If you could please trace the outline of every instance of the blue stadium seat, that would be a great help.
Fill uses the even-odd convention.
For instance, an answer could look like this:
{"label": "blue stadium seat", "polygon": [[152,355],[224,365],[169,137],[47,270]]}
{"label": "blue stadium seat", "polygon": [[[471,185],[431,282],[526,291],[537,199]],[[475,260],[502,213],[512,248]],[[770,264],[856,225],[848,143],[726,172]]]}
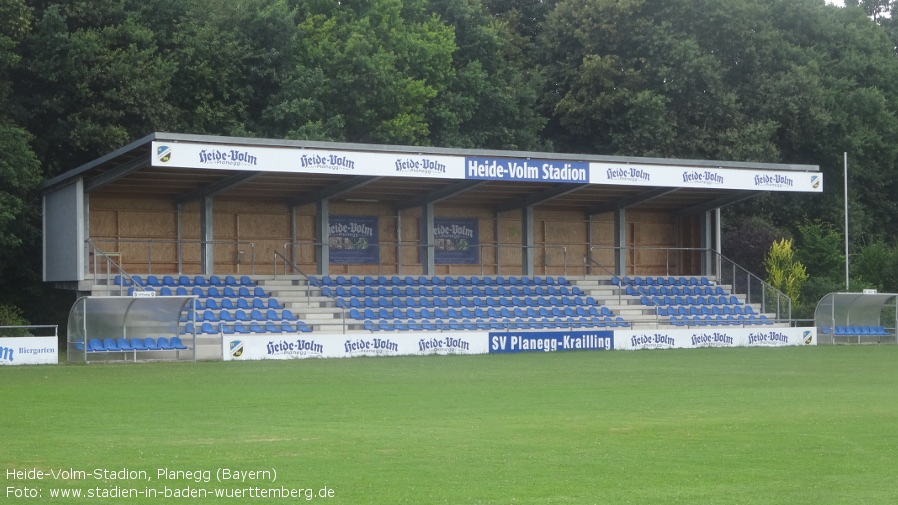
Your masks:
{"label": "blue stadium seat", "polygon": [[106,351],[118,351],[120,350],[117,345],[115,340],[111,338],[105,338],[107,339],[103,339],[102,343],[103,349],[104,347]]}
{"label": "blue stadium seat", "polygon": [[158,345],[156,340],[148,337],[144,339],[144,344],[148,351],[149,350],[161,350],[161,347]]}
{"label": "blue stadium seat", "polygon": [[183,343],[181,338],[177,336],[171,338],[170,342],[170,346],[175,349],[178,350],[186,350],[189,348]]}
{"label": "blue stadium seat", "polygon": [[154,275],[148,275],[146,279],[146,284],[147,286],[158,287],[162,286],[162,284],[158,277]]}
{"label": "blue stadium seat", "polygon": [[144,339],[140,338],[132,338],[130,344],[132,348],[137,351],[144,351],[149,349],[144,343]]}
{"label": "blue stadium seat", "polygon": [[246,286],[248,287],[253,286],[256,284],[247,276],[245,275],[240,277],[240,285],[242,286]]}
{"label": "blue stadium seat", "polygon": [[117,339],[115,343],[119,350],[124,351],[131,351],[135,350],[128,340],[123,337],[118,339]]}

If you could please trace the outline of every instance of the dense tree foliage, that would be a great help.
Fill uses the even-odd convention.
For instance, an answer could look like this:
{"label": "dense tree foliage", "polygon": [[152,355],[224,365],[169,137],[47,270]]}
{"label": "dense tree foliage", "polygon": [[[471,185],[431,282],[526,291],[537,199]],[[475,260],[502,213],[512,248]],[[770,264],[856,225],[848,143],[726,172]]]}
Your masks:
{"label": "dense tree foliage", "polygon": [[342,141],[818,164],[826,176],[824,195],[766,195],[725,210],[725,255],[742,255],[745,266],[763,277],[763,254],[777,238],[794,238],[795,254],[810,274],[803,296],[838,283],[842,264],[842,153],[850,153],[851,258],[858,278],[887,290],[898,290],[898,274],[885,268],[898,249],[898,61],[898,4],[890,0],[848,0],[844,9],[816,0],[385,0],[264,0],[243,3],[224,0],[0,0],[0,139],[5,155],[0,164],[0,274],[5,279],[39,279],[39,200],[34,192],[38,183],[154,131]]}

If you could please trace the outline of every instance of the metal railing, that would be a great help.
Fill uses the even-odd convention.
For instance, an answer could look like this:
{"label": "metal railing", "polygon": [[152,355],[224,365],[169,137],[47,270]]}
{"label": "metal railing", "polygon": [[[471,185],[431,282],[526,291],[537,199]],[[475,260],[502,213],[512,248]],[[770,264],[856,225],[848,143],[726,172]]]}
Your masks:
{"label": "metal railing", "polygon": [[[91,242],[96,250],[101,250],[98,244],[110,244],[117,249],[120,244],[141,244],[145,246],[145,258],[129,259],[129,264],[139,264],[145,262],[147,274],[152,274],[154,262],[159,263],[173,263],[154,256],[154,245],[157,250],[169,245],[175,245],[175,260],[177,267],[177,272],[183,272],[184,260],[183,246],[196,246],[201,249],[208,245],[217,246],[248,247],[250,251],[250,274],[255,274],[255,246],[254,242],[234,240],[213,240],[209,241],[182,239],[109,239],[88,239],[87,242]],[[237,250],[233,255],[235,263],[239,264],[243,261],[237,257],[241,251]],[[108,255],[121,257],[121,252],[111,253],[107,252]],[[213,249],[213,257],[219,257]]]}
{"label": "metal railing", "polygon": [[[585,257],[591,272],[593,266],[597,267],[604,271],[606,274],[618,279],[619,283],[618,296],[618,306],[623,305],[623,293],[627,287],[632,287],[636,290],[636,286],[625,276],[617,276],[607,268],[599,263],[589,256]],[[647,297],[643,297],[652,304],[648,306],[654,310],[656,328],[661,322],[661,317],[659,313],[659,306],[655,301]],[[639,302],[643,305],[642,298]],[[668,318],[668,323],[671,321]]]}
{"label": "metal railing", "polygon": [[[587,259],[588,269],[591,275],[593,267],[598,267],[608,274],[615,276],[610,270],[592,258],[593,250],[610,250],[617,254],[622,249],[626,252],[664,252],[664,276],[705,276],[714,278],[717,283],[731,286],[731,293],[745,296],[745,303],[759,305],[762,313],[774,313],[776,323],[792,323],[791,315],[792,301],[788,296],[728,258],[711,249],[697,248],[629,247],[593,246]],[[651,273],[640,274],[636,264],[633,275],[655,275]]]}
{"label": "metal railing", "polygon": [[776,322],[792,322],[792,300],[788,296],[728,258],[714,251],[710,251],[714,259],[712,263],[718,283],[732,286],[731,291],[736,294],[744,294],[746,298],[746,303],[759,304],[763,313],[776,313]]}
{"label": "metal railing", "polygon": [[[367,246],[376,250],[375,255],[379,260],[369,265],[377,267],[376,275],[383,275],[386,267],[395,266],[395,275],[419,275],[424,273],[424,265],[421,261],[422,255],[421,249],[435,249],[439,246],[432,244],[421,244],[417,242],[382,242]],[[487,275],[488,266],[483,260],[485,250],[495,249],[495,275],[502,275],[502,269],[501,252],[506,251],[521,253],[524,249],[543,250],[541,267],[545,275],[549,268],[557,267],[561,269],[560,275],[568,275],[568,246],[546,244],[530,246],[523,246],[519,244],[497,244],[493,243],[477,245],[478,251],[477,263],[453,263],[449,266],[465,266],[480,265],[480,275]],[[296,241],[284,243],[282,257],[294,263],[297,256],[307,256],[313,261],[321,256],[321,248],[332,245],[314,241]],[[392,263],[384,261],[383,251],[388,249],[395,249],[395,256]],[[549,260],[555,256],[549,251],[561,251],[561,264],[557,265]],[[402,254],[409,249],[415,249],[418,253],[417,257],[412,254]],[[311,254],[303,254],[303,248],[312,248]],[[415,257],[414,261],[402,261],[410,256]],[[520,268],[522,264],[517,264],[513,266]],[[436,263],[441,266],[447,263]],[[520,271],[514,274],[519,275]]]}
{"label": "metal railing", "polygon": [[[113,286],[117,286],[113,280],[115,276],[120,276],[122,282],[117,285],[119,289],[119,295],[123,294],[126,287],[132,287],[139,291],[144,291],[145,288],[135,283],[131,275],[126,272],[119,263],[113,259],[114,255],[120,257],[120,253],[108,253],[101,250],[90,239],[84,240],[88,251],[87,257],[92,259],[88,267],[88,273],[93,273],[95,283],[99,284],[101,268],[102,265],[103,271],[105,284],[110,294],[113,292]],[[103,263],[99,266],[98,261],[102,258]]]}
{"label": "metal railing", "polygon": [[[18,337],[35,336],[48,337],[52,336],[58,339],[59,335],[58,330],[58,325],[13,325],[5,326],[0,326],[0,338],[5,338],[9,337],[14,338]],[[51,332],[36,331],[38,332],[32,331],[35,329],[53,329],[52,334],[44,335],[40,333],[49,333]]]}
{"label": "metal railing", "polygon": [[[278,258],[283,259],[284,271],[284,275],[290,275],[287,271],[288,266],[292,269],[293,273],[297,273],[306,279],[308,286],[311,287],[312,283],[310,277],[297,266],[296,263],[286,257],[278,251],[273,251],[274,279],[277,279],[278,275]],[[311,297],[311,292],[307,289],[307,304]]]}

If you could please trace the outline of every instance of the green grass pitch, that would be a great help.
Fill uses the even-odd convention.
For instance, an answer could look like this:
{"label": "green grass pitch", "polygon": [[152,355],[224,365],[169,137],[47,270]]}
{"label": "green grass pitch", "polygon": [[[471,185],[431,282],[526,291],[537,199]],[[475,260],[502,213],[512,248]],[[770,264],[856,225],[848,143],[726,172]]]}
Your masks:
{"label": "green grass pitch", "polygon": [[[314,489],[316,503],[347,504],[840,504],[898,504],[898,346],[539,353],[514,355],[372,358],[251,362],[167,363],[0,367],[0,441],[4,503],[306,503],[305,493],[288,499],[261,495],[264,489]],[[109,493],[116,488],[158,493],[155,498],[137,494],[125,499],[87,497],[86,492]],[[258,479],[215,481],[220,469],[232,475],[259,469]],[[75,469],[86,478],[35,477],[34,470],[56,473]],[[54,489],[81,489],[82,498],[51,498]],[[174,492],[199,492],[204,488],[209,495],[176,500]],[[245,493],[243,499],[215,497],[214,490]],[[146,478],[114,479],[124,468]],[[159,478],[158,470],[182,472],[171,479]],[[24,487],[41,493],[37,498],[24,498]],[[333,497],[316,496],[326,486]],[[169,500],[161,492],[173,489]]]}

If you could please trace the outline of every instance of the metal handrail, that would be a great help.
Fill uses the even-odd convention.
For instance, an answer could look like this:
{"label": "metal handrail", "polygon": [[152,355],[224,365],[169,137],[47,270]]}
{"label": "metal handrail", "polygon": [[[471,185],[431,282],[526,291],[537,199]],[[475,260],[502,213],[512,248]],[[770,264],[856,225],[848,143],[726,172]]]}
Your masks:
{"label": "metal handrail", "polygon": [[[101,250],[93,243],[91,239],[86,239],[85,244],[93,249],[93,269],[94,279],[97,280],[97,255],[101,256],[105,259],[106,265],[106,276],[105,278],[107,289],[111,291],[109,287],[112,270],[110,268],[111,265],[123,278],[127,280],[130,285],[139,291],[145,291],[145,288],[134,281],[131,275],[129,274],[105,252]],[[125,287],[124,282],[119,288],[119,295],[123,292]]]}
{"label": "metal handrail", "polygon": [[[792,299],[765,281],[716,251],[712,249],[700,248],[631,247],[594,246],[589,249],[590,253],[587,257],[587,261],[590,268],[593,264],[610,273],[610,271],[591,257],[592,250],[631,250],[635,251],[648,250],[665,251],[666,257],[665,271],[667,276],[674,275],[684,275],[682,271],[674,274],[671,270],[671,253],[690,252],[696,252],[707,254],[715,259],[706,266],[718,283],[727,284],[724,272],[725,268],[732,271],[731,280],[732,294],[745,294],[747,303],[752,303],[752,284],[760,285],[760,303],[762,312],[767,310],[767,301],[768,295],[774,297],[776,304],[776,312],[775,322],[791,322]],[[739,289],[737,278],[743,278],[744,275],[746,288],[744,292]],[[681,265],[678,261],[675,266],[681,270]],[[787,317],[782,317],[785,309]]]}
{"label": "metal handrail", "polygon": [[[568,246],[546,244],[530,246],[523,246],[519,244],[482,243],[478,245],[479,250],[481,275],[485,275],[485,266],[482,260],[484,249],[490,248],[498,250],[507,249],[519,250],[524,249],[561,249],[563,258],[562,263],[562,275],[567,275],[568,264],[567,260],[568,252]],[[381,249],[393,247],[398,248],[415,248],[422,249],[427,248],[434,249],[436,244],[423,244],[416,242],[380,242],[368,246],[378,248],[378,253]],[[282,257],[289,257],[288,249],[302,246],[320,248],[331,244],[319,242],[313,240],[307,241],[299,240],[285,243],[283,247],[284,252]],[[402,268],[401,256],[397,254],[396,275],[406,275]],[[383,275],[383,262],[379,261],[377,265],[377,275]],[[543,255],[543,270],[551,266],[545,260],[548,255]],[[497,274],[501,272],[501,265],[497,256]],[[420,274],[424,272],[412,272],[412,274]],[[316,255],[321,253],[316,250]]]}
{"label": "metal handrail", "polygon": [[250,274],[255,274],[255,246],[254,242],[245,241],[223,240],[210,240],[172,239],[107,239],[101,238],[96,240],[100,242],[127,243],[146,244],[147,273],[152,274],[152,248],[153,244],[177,244],[177,253],[178,273],[182,272],[183,263],[182,252],[182,246],[186,244],[210,245],[248,245],[251,251],[251,257]]}
{"label": "metal handrail", "polygon": [[[587,256],[586,259],[589,266],[593,266],[593,264],[603,270],[614,278],[618,278],[620,287],[626,286],[636,288],[636,284],[630,283],[626,276],[621,277],[613,273],[603,265],[594,260],[591,256]],[[644,297],[651,303],[650,307],[654,308],[655,314],[655,323],[657,327],[661,320],[658,311],[660,307],[652,298]],[[618,305],[622,305],[622,291],[625,289],[618,289]]]}
{"label": "metal handrail", "polygon": [[[774,296],[776,301],[776,322],[792,322],[792,299],[788,296],[759,277],[753,274],[730,259],[717,252],[712,250],[711,252],[716,256],[717,275],[718,279],[723,278],[724,261],[728,263],[732,270],[733,290],[736,290],[737,271],[740,277],[744,276],[746,280],[746,300],[750,302],[752,294],[751,291],[752,280],[761,285],[761,302],[762,310],[766,310],[768,295]],[[788,317],[782,318],[783,303],[785,303]]]}
{"label": "metal handrail", "polygon": [[[311,280],[309,276],[304,272],[292,261],[277,251],[273,251],[274,259],[273,258],[274,268],[274,279],[277,279],[277,258],[280,257],[284,262],[284,275],[287,275],[287,265],[291,266],[295,272],[298,272],[301,276],[305,278],[308,286],[311,286]],[[307,290],[307,303],[311,300],[311,296],[310,290]]]}

